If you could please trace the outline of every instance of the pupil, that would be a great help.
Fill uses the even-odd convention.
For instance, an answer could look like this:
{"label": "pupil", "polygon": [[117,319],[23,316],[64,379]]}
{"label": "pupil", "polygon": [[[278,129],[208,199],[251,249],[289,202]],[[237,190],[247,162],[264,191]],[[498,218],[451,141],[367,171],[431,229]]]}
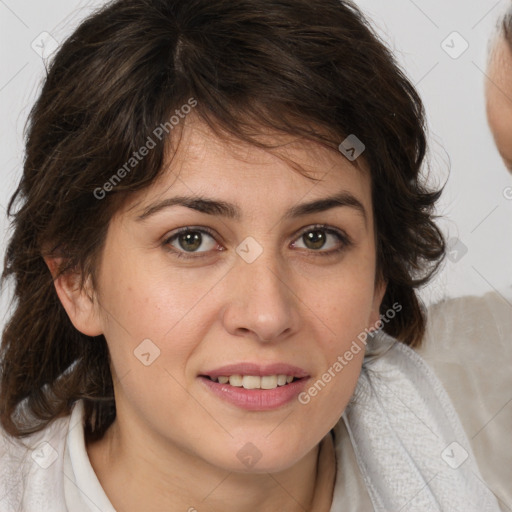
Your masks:
{"label": "pupil", "polygon": [[193,251],[199,248],[201,244],[202,238],[200,233],[195,232],[193,233],[187,233],[180,235],[179,241],[181,246],[183,249]]}
{"label": "pupil", "polygon": [[321,231],[312,231],[304,235],[304,241],[306,246],[313,249],[318,249],[322,248],[326,241],[325,237],[325,233]]}

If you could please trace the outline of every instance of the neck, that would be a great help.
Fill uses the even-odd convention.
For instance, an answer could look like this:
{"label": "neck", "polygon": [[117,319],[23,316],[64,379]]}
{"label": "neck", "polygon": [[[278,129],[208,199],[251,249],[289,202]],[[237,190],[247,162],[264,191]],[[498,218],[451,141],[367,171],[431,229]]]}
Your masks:
{"label": "neck", "polygon": [[290,512],[329,512],[331,503],[335,477],[335,461],[332,440],[330,435],[293,466],[277,473],[240,473],[227,471],[216,467],[190,453],[175,446],[161,446],[154,442],[150,447],[139,440],[148,438],[121,427],[117,419],[99,441],[87,443],[87,451],[93,468],[102,486],[115,509],[121,512],[144,510],[148,512],[166,510],[174,512],[201,512],[206,509],[219,510],[226,512],[249,510],[256,512],[275,510]]}

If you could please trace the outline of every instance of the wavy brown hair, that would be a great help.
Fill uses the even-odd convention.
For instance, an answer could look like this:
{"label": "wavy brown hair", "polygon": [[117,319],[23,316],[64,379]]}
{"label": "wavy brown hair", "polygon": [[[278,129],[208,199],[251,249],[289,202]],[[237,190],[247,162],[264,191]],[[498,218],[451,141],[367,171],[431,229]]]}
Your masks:
{"label": "wavy brown hair", "polygon": [[8,207],[14,229],[6,253],[3,280],[14,281],[13,312],[3,332],[1,349],[0,420],[6,432],[19,437],[41,429],[52,419],[68,414],[74,401],[84,399],[87,435],[100,438],[116,416],[107,342],[103,336],[91,338],[75,330],[61,305],[43,256],[60,256],[63,262],[59,273],[74,272],[94,278],[110,219],[129,195],[152,184],[162,170],[167,144],[175,135],[172,131],[101,201],[95,192],[145,144],[152,131],[192,98],[198,103],[193,111],[219,135],[265,147],[257,134],[272,132],[307,138],[335,151],[344,138],[353,133],[367,146],[363,156],[371,175],[377,247],[377,275],[388,283],[381,309],[386,312],[397,301],[404,309],[383,329],[409,346],[420,343],[426,320],[416,289],[428,281],[444,255],[444,241],[434,222],[433,208],[441,192],[429,189],[420,173],[427,149],[423,106],[418,94],[359,10],[352,3],[326,0],[116,0],[87,18],[64,43],[51,62],[40,94],[28,117],[23,175]]}

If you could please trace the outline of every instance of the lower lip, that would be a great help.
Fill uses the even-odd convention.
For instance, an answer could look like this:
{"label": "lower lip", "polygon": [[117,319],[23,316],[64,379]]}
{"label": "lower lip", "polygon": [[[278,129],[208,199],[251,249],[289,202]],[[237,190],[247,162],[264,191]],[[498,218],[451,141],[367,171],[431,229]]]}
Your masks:
{"label": "lower lip", "polygon": [[269,390],[256,389],[250,390],[243,388],[215,382],[206,377],[199,377],[202,382],[216,395],[226,401],[242,409],[256,411],[263,411],[276,409],[287,404],[297,397],[304,388],[306,383],[306,378],[300,379],[286,385]]}

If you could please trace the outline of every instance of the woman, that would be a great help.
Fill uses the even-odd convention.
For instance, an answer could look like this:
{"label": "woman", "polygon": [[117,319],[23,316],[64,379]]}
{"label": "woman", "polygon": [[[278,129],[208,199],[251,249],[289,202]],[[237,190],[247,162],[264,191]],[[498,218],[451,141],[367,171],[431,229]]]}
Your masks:
{"label": "woman", "polygon": [[23,176],[12,202],[14,232],[7,251],[4,277],[14,279],[16,306],[3,335],[0,417],[3,426],[1,510],[273,510],[325,512],[339,510],[450,510],[455,505],[480,512],[497,510],[496,501],[479,476],[466,437],[439,382],[409,346],[419,345],[426,323],[415,289],[428,281],[442,259],[445,244],[431,216],[439,193],[426,189],[420,171],[426,149],[422,101],[354,5],[333,0],[225,1],[122,0],[111,3],[83,23],[57,53],[30,119]]}

